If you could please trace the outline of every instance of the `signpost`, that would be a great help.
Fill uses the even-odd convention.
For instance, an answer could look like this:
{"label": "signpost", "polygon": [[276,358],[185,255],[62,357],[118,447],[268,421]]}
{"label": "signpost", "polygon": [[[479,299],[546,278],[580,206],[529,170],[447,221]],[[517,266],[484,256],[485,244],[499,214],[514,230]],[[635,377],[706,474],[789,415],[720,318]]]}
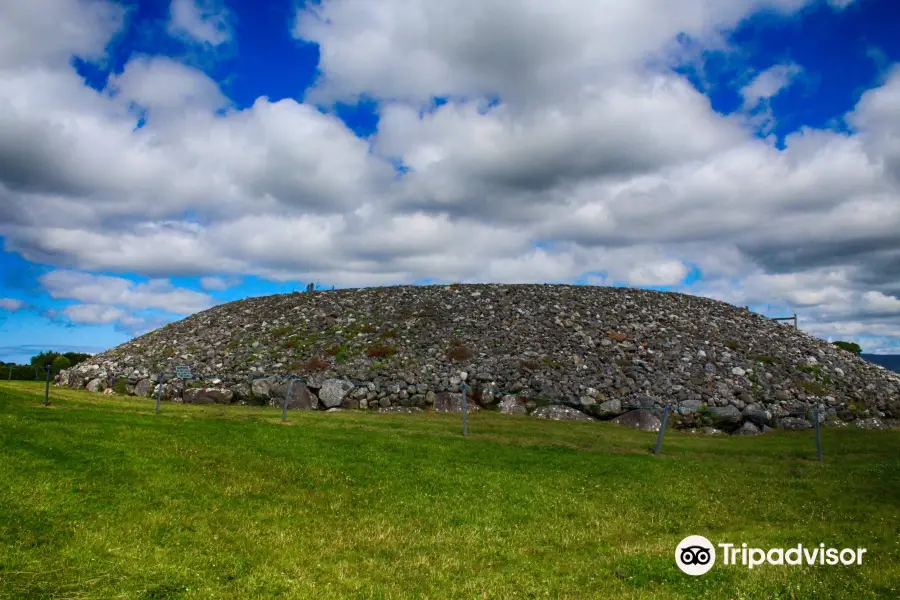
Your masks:
{"label": "signpost", "polygon": [[45,400],[44,405],[49,407],[49,397],[50,377],[52,369],[52,365],[46,364],[44,368],[46,372]]}
{"label": "signpost", "polygon": [[175,373],[177,378],[184,379],[192,379],[191,367],[187,365],[179,365],[175,367]]}
{"label": "signpost", "polygon": [[464,381],[461,386],[462,390],[462,406],[463,420],[462,424],[463,428],[463,433],[464,437],[468,437],[468,425],[467,402],[467,386]]}

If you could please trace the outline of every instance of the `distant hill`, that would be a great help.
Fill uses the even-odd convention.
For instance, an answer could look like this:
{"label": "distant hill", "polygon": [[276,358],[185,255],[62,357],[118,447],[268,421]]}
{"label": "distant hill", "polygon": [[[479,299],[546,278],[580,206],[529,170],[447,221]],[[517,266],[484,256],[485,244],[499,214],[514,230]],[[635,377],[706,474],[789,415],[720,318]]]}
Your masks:
{"label": "distant hill", "polygon": [[860,357],[868,361],[882,366],[895,372],[900,373],[900,355],[887,355],[865,354],[861,354]]}

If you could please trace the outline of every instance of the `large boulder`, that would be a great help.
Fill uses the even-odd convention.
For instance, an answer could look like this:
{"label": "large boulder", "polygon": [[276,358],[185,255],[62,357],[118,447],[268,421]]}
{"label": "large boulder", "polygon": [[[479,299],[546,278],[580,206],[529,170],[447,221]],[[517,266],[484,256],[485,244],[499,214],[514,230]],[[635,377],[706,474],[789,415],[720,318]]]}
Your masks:
{"label": "large boulder", "polygon": [[142,379],[135,385],[134,392],[136,396],[145,397],[149,397],[152,393],[155,387],[153,383],[148,379]]}
{"label": "large boulder", "polygon": [[532,412],[530,416],[539,418],[557,420],[566,420],[593,421],[594,419],[588,415],[578,410],[571,407],[560,405],[549,405],[539,407]]}
{"label": "large boulder", "polygon": [[95,393],[103,391],[106,387],[104,382],[99,378],[95,378],[88,383],[86,387],[87,391]]}
{"label": "large boulder", "polygon": [[[271,388],[271,394],[276,399],[279,406],[283,405],[286,398],[288,402],[288,408],[292,409],[307,410],[314,410],[317,406],[317,397],[313,395],[304,382],[300,381],[295,381],[291,384],[286,381]],[[290,390],[290,397],[287,396]]]}
{"label": "large boulder", "polygon": [[233,394],[230,390],[210,387],[205,387],[201,388],[190,388],[183,391],[183,402],[189,404],[196,404],[200,405],[207,404],[230,404],[233,398]]}
{"label": "large boulder", "polygon": [[797,417],[786,417],[779,419],[777,424],[780,429],[791,430],[807,430],[813,427],[812,425],[808,420]]}
{"label": "large boulder", "polygon": [[763,432],[753,423],[749,421],[745,421],[734,433],[734,435],[743,436],[750,436],[759,435]]}
{"label": "large boulder", "polygon": [[733,429],[740,423],[743,417],[740,410],[731,405],[720,407],[713,407],[708,409],[708,413],[713,422],[717,427],[725,429]]}
{"label": "large boulder", "polygon": [[745,407],[742,412],[744,419],[753,423],[759,426],[767,425],[770,421],[771,417],[771,413],[763,409],[759,406],[755,404],[752,404]]}
{"label": "large boulder", "polygon": [[332,408],[339,407],[347,393],[354,388],[354,384],[349,381],[340,379],[328,379],[323,382],[319,390],[319,400],[325,408]]}
{"label": "large boulder", "polygon": [[[462,412],[463,408],[463,394],[452,392],[441,392],[436,394],[435,393],[434,410],[437,412]],[[469,399],[467,399],[466,408],[468,412],[472,412],[481,408]]]}
{"label": "large boulder", "polygon": [[250,394],[251,398],[254,403],[269,404],[277,395],[273,391],[279,384],[278,380],[271,378],[253,379],[250,385]]}
{"label": "large boulder", "polygon": [[503,398],[499,404],[499,411],[501,414],[516,415],[524,415],[528,413],[524,401],[517,397],[512,395],[508,395]]}
{"label": "large boulder", "polygon": [[591,405],[588,410],[592,415],[601,419],[605,419],[614,417],[618,415],[622,412],[622,407],[620,399],[610,399],[598,404]]}
{"label": "large boulder", "polygon": [[648,410],[642,409],[633,410],[620,415],[611,421],[617,424],[644,431],[658,432],[661,426],[661,421]]}

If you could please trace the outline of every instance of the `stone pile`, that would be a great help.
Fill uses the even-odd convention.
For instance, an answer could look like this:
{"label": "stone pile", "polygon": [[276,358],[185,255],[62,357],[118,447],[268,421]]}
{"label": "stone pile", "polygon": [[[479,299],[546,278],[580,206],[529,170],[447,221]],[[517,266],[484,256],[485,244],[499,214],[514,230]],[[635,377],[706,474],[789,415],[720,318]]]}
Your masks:
{"label": "stone pile", "polygon": [[[900,376],[794,328],[719,301],[675,293],[612,287],[486,284],[482,285],[416,286],[353,289],[251,298],[214,307],[135,339],[58,374],[56,384],[91,390],[152,397],[160,388],[166,400],[199,403],[281,404],[288,392],[287,375],[307,378],[290,386],[289,406],[296,409],[431,410],[458,411],[462,403],[461,384],[469,385],[469,407],[551,419],[611,420],[642,429],[657,430],[664,405],[672,407],[671,424],[700,431],[752,435],[771,428],[802,429],[811,427],[814,413],[827,425],[854,423],[867,428],[894,427],[900,417]],[[178,365],[191,365],[195,379],[183,382],[170,373]]]}

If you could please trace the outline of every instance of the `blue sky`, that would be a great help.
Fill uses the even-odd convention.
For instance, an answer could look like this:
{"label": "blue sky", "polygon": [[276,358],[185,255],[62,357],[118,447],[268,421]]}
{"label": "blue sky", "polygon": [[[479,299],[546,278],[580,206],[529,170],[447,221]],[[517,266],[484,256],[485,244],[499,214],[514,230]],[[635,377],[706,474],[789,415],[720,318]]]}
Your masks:
{"label": "blue sky", "polygon": [[11,108],[0,122],[0,247],[0,360],[24,362],[39,348],[98,352],[187,314],[239,298],[298,290],[312,280],[326,287],[467,281],[565,282],[642,287],[709,295],[774,316],[798,312],[803,328],[823,338],[858,340],[867,351],[890,352],[900,348],[900,245],[892,234],[900,223],[900,152],[891,133],[900,129],[900,5],[886,0],[742,0],[719,8],[689,0],[675,9],[648,2],[622,4],[573,0],[556,3],[490,1],[452,10],[437,2],[323,0],[319,3],[174,0],[87,3],[83,0],[39,0],[26,6],[0,4],[10,43],[0,49],[0,74],[9,73],[0,104]]}

